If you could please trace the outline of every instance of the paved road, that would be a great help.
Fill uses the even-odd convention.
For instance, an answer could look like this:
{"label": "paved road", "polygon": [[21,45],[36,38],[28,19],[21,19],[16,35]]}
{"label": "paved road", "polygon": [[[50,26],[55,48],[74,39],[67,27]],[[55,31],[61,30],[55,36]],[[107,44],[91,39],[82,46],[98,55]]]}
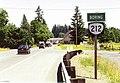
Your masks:
{"label": "paved road", "polygon": [[[119,66],[120,64],[120,53],[118,52],[105,51],[98,51],[98,56],[102,56],[102,57],[110,60],[118,64]],[[93,54],[95,52],[93,51],[84,51],[85,54]]]}
{"label": "paved road", "polygon": [[23,55],[17,55],[17,50],[13,50],[5,52],[0,52],[0,83],[6,83],[4,82],[13,83],[56,83],[57,81],[56,74],[57,76],[57,68],[62,57],[66,52],[67,51],[60,51],[56,50],[51,47],[50,48],[42,49],[34,48],[36,49],[31,49],[31,54],[26,55],[22,54]]}

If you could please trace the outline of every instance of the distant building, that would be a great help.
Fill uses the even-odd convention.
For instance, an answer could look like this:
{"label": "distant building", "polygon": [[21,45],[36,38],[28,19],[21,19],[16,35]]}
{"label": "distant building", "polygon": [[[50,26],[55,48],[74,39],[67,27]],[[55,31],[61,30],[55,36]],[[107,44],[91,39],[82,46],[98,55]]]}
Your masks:
{"label": "distant building", "polygon": [[71,39],[71,34],[70,33],[74,30],[71,30],[69,31],[65,34],[63,38],[60,42],[61,43],[70,43]]}
{"label": "distant building", "polygon": [[47,40],[54,44],[58,44],[63,38],[51,38]]}
{"label": "distant building", "polygon": [[[65,43],[63,44],[70,43],[71,43],[72,38],[71,40],[72,36],[70,33],[74,30],[70,30],[64,35],[63,39],[59,42],[61,43]],[[87,40],[88,42],[88,37],[86,36],[83,37],[83,42],[80,43],[87,44],[88,43]]]}

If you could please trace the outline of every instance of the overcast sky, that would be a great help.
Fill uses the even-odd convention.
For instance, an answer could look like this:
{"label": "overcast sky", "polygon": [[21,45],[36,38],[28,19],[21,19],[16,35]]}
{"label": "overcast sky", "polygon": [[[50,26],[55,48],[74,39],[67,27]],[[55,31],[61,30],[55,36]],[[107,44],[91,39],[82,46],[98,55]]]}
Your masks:
{"label": "overcast sky", "polygon": [[23,14],[25,14],[29,22],[35,18],[36,16],[35,10],[37,9],[38,5],[39,5],[42,10],[43,10],[44,14],[43,16],[47,23],[50,30],[51,30],[54,24],[59,24],[63,25],[65,24],[70,25],[72,16],[73,16],[74,12],[75,6],[79,6],[80,11],[82,15],[83,21],[85,22],[85,26],[87,29],[87,23],[88,25],[87,18],[87,13],[100,12],[105,12],[106,14],[106,23],[108,27],[113,27],[120,28],[120,0],[0,0],[0,8],[2,8],[6,10],[8,12],[10,23],[14,23],[15,24],[19,27],[21,23],[23,16]]}

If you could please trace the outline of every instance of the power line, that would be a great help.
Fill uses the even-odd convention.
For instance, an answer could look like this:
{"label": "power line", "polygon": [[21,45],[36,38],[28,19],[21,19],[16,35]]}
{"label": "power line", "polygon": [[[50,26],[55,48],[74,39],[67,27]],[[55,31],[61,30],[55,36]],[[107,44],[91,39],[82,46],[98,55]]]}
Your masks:
{"label": "power line", "polygon": [[[79,10],[113,10],[120,9],[120,7],[115,7],[117,8],[86,8],[80,9],[79,7]],[[22,10],[37,10],[34,8],[17,8],[7,7],[3,7],[3,9],[8,9],[19,10],[17,9]],[[49,9],[44,9],[44,8],[41,10],[49,10],[53,11],[51,10],[56,11],[70,11],[75,9],[51,9],[53,8]]]}

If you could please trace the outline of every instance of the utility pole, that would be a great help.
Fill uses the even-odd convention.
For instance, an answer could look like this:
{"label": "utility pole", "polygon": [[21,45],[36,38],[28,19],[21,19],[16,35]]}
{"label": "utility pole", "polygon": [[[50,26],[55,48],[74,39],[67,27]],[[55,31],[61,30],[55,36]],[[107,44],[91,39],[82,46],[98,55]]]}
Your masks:
{"label": "utility pole", "polygon": [[78,21],[76,20],[77,21],[76,24],[76,48],[77,46],[77,25]]}

